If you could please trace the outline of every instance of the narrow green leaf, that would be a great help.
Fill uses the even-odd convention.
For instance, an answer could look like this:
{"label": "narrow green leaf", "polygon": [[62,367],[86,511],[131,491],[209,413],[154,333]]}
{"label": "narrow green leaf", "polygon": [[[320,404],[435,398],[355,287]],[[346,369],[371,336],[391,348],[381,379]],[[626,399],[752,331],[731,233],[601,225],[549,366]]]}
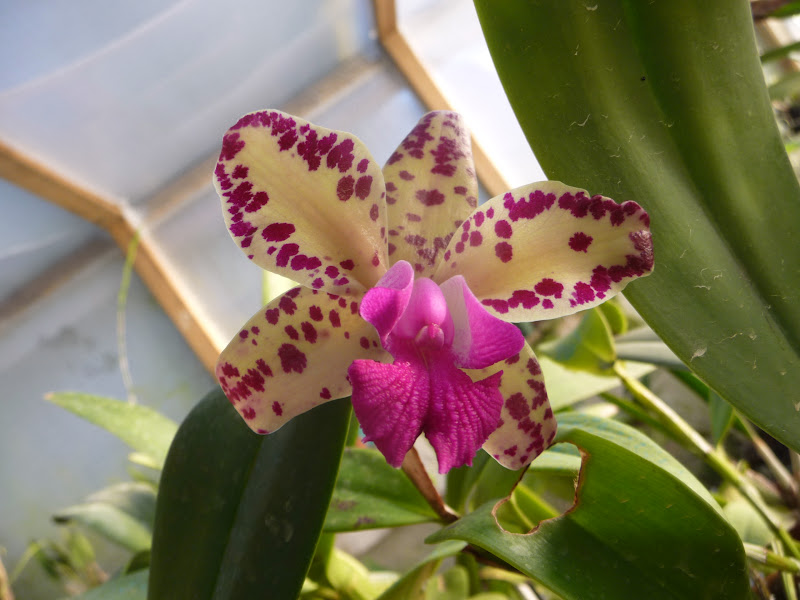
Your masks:
{"label": "narrow green leaf", "polygon": [[602,374],[608,370],[617,358],[611,329],[602,311],[597,308],[585,312],[578,327],[567,335],[559,339],[539,345],[537,350],[569,368],[598,374]]}
{"label": "narrow green leaf", "polygon": [[115,578],[83,594],[74,598],[74,600],[146,600],[147,594],[148,572],[145,570]]}
{"label": "narrow green leaf", "polygon": [[800,51],[800,42],[795,42],[766,52],[760,56],[762,64],[774,61],[787,56],[793,52],[797,52]]}
{"label": "narrow green leaf", "polygon": [[422,598],[423,591],[428,581],[435,573],[444,558],[456,555],[463,550],[466,544],[459,541],[446,541],[437,546],[426,559],[405,574],[380,596],[378,600],[406,600]]}
{"label": "narrow green leaf", "polygon": [[800,73],[794,72],[785,76],[769,86],[768,88],[769,96],[773,100],[795,99],[800,92]]}
{"label": "narrow green leaf", "polygon": [[437,516],[419,492],[402,471],[391,467],[379,452],[369,449],[347,448],[344,453],[340,470],[324,525],[325,532],[337,532],[386,527],[392,527],[439,520]]}
{"label": "narrow green leaf", "polygon": [[171,420],[150,408],[113,399],[88,394],[69,392],[56,392],[46,395],[47,400],[112,433],[133,449],[150,456],[153,464],[162,465],[178,426]]}
{"label": "narrow green leaf", "polygon": [[655,252],[655,273],[626,287],[626,296],[675,354],[734,406],[780,441],[800,452],[800,420],[797,416],[796,390],[800,388],[800,258],[793,223],[800,223],[800,190],[775,123],[755,45],[749,3],[745,0],[672,0],[668,2],[605,1],[593,4],[578,0],[475,0],[487,43],[512,106],[534,152],[548,177],[620,200],[636,200],[650,212]]}
{"label": "narrow green leaf", "polygon": [[[566,408],[578,402],[620,386],[620,380],[614,375],[599,375],[583,371],[578,371],[570,369],[545,356],[539,356],[538,360],[542,370],[549,399],[552,409],[557,412]],[[639,378],[655,370],[655,366],[642,363],[629,363],[625,369],[635,377]]]}
{"label": "narrow green leaf", "polygon": [[150,548],[156,500],[156,494],[150,485],[138,483],[122,483],[89,495],[85,502],[61,510],[52,517],[58,523],[78,523],[94,531],[100,535],[134,552],[141,552]]}
{"label": "narrow green leaf", "polygon": [[557,441],[575,444],[584,451],[583,465],[574,507],[562,516],[541,522],[531,534],[511,534],[500,528],[492,513],[497,509],[491,502],[430,537],[429,542],[457,539],[482,547],[568,600],[591,600],[597,598],[645,598],[649,600],[699,598],[748,599],[749,591],[744,551],[740,540],[704,487],[678,462],[640,432],[617,422],[572,413],[561,416]]}
{"label": "narrow green leaf", "polygon": [[711,418],[711,431],[714,444],[717,445],[722,441],[732,425],[734,420],[733,407],[716,393],[710,390],[709,397],[709,406]]}
{"label": "narrow green leaf", "polygon": [[165,463],[159,490],[151,561],[149,599],[230,600],[241,598],[295,598],[300,591],[318,540],[335,481],[350,417],[350,403],[343,400],[329,402],[295,418],[278,431],[265,437],[254,434],[245,424],[218,388],[200,402],[181,425]]}

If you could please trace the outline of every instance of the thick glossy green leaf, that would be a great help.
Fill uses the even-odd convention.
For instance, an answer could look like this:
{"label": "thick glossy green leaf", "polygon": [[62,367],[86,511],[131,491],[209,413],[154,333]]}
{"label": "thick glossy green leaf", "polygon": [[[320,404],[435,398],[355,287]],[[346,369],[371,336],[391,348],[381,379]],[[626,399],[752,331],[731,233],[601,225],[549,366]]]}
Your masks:
{"label": "thick glossy green leaf", "polygon": [[75,522],[87,527],[102,536],[134,552],[140,552],[150,549],[156,501],[156,494],[151,486],[141,483],[123,483],[99,491],[89,496],[85,502],[61,510],[52,517],[59,523]]}
{"label": "thick glossy green leaf", "polygon": [[488,45],[513,108],[534,152],[549,177],[621,200],[636,200],[650,212],[655,250],[655,273],[628,286],[626,296],[675,354],[731,403],[777,439],[800,451],[800,422],[796,390],[800,388],[800,261],[794,224],[800,223],[800,189],[778,134],[755,47],[749,5],[746,0],[672,0],[665,2],[625,0],[475,0]]}
{"label": "thick glossy green leaf", "polygon": [[493,515],[494,503],[489,503],[430,537],[428,541],[459,539],[484,548],[567,599],[626,598],[668,599],[672,600],[725,598],[731,600],[750,598],[743,545],[704,487],[678,462],[643,434],[618,422],[572,413],[561,416],[556,441],[577,444],[585,455],[574,508],[562,516],[541,522],[531,534],[511,534],[499,527]]}
{"label": "thick glossy green leaf", "polygon": [[147,596],[148,573],[146,570],[115,578],[83,594],[74,598],[74,600],[145,600]]}
{"label": "thick glossy green leaf", "polygon": [[159,490],[151,561],[149,599],[231,600],[241,598],[295,598],[299,592],[318,540],[335,480],[350,416],[349,401],[331,401],[292,420],[278,431],[265,437],[254,434],[245,424],[218,388],[200,402],[181,425],[165,463]]}
{"label": "thick glossy green leaf", "polygon": [[168,418],[148,407],[117,400],[88,394],[68,392],[57,392],[46,395],[46,399],[95,424],[115,435],[132,448],[147,455],[152,459],[151,464],[162,466],[178,425]]}
{"label": "thick glossy green leaf", "polygon": [[337,532],[386,527],[392,527],[439,520],[436,515],[422,496],[402,471],[389,466],[384,458],[377,450],[347,448],[344,453],[340,470],[324,525],[325,532]]}

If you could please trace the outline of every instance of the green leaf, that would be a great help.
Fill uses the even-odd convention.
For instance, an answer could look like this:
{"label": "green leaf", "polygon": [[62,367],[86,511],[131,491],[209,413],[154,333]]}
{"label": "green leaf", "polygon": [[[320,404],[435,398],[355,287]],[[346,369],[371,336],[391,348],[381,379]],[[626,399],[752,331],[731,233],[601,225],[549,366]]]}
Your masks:
{"label": "green leaf", "polygon": [[122,483],[97,492],[89,496],[85,502],[61,510],[52,517],[55,521],[62,524],[73,522],[78,523],[94,531],[100,535],[134,552],[141,552],[150,548],[156,500],[156,494],[150,485],[139,483]]}
{"label": "green leaf", "polygon": [[46,395],[47,400],[112,433],[132,448],[151,457],[152,463],[159,466],[163,465],[168,450],[178,426],[171,420],[150,408],[113,399],[88,394],[68,392],[56,392]]}
{"label": "green leaf", "polygon": [[499,527],[493,515],[496,506],[490,502],[429,538],[429,543],[457,538],[485,549],[568,600],[604,598],[645,598],[649,600],[699,598],[748,599],[749,590],[744,551],[740,540],[704,487],[678,462],[640,432],[617,422],[572,413],[561,416],[556,441],[574,443],[585,453],[575,507],[562,516],[541,522],[535,531],[525,535],[508,533]]}
{"label": "green leaf", "polygon": [[762,64],[774,61],[787,56],[792,53],[800,51],[800,42],[794,42],[771,50],[766,52],[760,57]]}
{"label": "green leaf", "polygon": [[464,549],[466,544],[459,541],[447,541],[438,545],[426,559],[405,574],[380,596],[378,600],[406,600],[422,598],[423,591],[428,581],[435,573],[444,558],[456,555]]}
{"label": "green leaf", "polygon": [[149,599],[182,600],[260,598],[266,593],[275,598],[295,598],[299,592],[318,540],[335,481],[350,417],[350,404],[345,399],[329,402],[295,418],[274,433],[263,437],[251,432],[218,388],[200,402],[181,425],[165,463],[159,491],[151,561]]}
{"label": "green leaf", "polygon": [[384,458],[377,450],[347,448],[344,453],[340,470],[329,509],[325,521],[324,532],[337,532],[386,527],[392,527],[439,520],[437,516],[419,492],[402,471],[389,466]]}
{"label": "green leaf", "polygon": [[[538,360],[543,373],[550,404],[554,412],[560,411],[580,401],[610,390],[621,385],[619,379],[614,375],[599,375],[583,371],[578,371],[570,369],[545,356],[539,356]],[[655,370],[656,366],[640,363],[627,364],[625,369],[635,377],[639,378]]]}
{"label": "green leaf", "polygon": [[567,335],[554,341],[541,344],[537,350],[569,368],[599,374],[606,372],[616,360],[616,353],[611,329],[601,309],[592,309],[584,312],[583,317],[577,328]]}
{"label": "green leaf", "polygon": [[115,578],[79,596],[74,597],[74,600],[146,600],[147,594],[148,572],[145,570]]}
{"label": "green leaf", "polygon": [[483,30],[503,85],[532,149],[548,177],[621,200],[636,200],[651,213],[655,258],[655,273],[626,287],[626,296],[675,354],[734,406],[784,444],[800,452],[800,421],[797,417],[796,390],[800,388],[800,256],[793,224],[800,223],[800,187],[787,157],[773,115],[755,46],[749,3],[745,0],[672,0],[665,2],[554,0],[475,0]]}
{"label": "green leaf", "polygon": [[727,433],[734,422],[733,407],[716,393],[709,389],[709,406],[711,418],[711,428],[712,438],[715,445],[719,444]]}
{"label": "green leaf", "polygon": [[795,99],[800,92],[800,73],[794,72],[783,77],[768,87],[769,95],[772,100]]}
{"label": "green leaf", "polygon": [[597,307],[602,313],[606,320],[614,336],[625,334],[628,330],[628,318],[615,298],[603,303]]}

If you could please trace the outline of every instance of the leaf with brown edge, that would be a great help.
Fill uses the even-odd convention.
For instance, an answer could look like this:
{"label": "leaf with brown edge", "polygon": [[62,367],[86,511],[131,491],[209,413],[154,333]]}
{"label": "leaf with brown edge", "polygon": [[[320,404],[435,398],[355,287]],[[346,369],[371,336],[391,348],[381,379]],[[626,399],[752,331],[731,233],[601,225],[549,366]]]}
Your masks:
{"label": "leaf with brown edge", "polygon": [[574,506],[563,515],[542,522],[528,534],[509,533],[499,525],[496,515],[504,501],[486,503],[474,512],[428,538],[429,543],[457,539],[485,549],[568,600],[590,600],[596,598],[647,598],[651,600],[697,598],[749,599],[745,556],[741,541],[705,488],[679,463],[646,436],[618,422],[575,413],[561,416],[556,442],[567,442],[580,447],[583,459]]}

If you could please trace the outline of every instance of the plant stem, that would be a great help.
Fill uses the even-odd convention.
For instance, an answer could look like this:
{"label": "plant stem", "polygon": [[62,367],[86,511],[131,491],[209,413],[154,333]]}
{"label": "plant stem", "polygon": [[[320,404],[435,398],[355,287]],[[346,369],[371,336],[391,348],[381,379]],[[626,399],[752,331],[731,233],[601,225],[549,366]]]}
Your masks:
{"label": "plant stem", "polygon": [[413,484],[419,491],[434,511],[444,523],[451,523],[458,520],[459,516],[449,507],[445,503],[433,484],[416,450],[413,446],[404,459],[401,468]]}
{"label": "plant stem", "polygon": [[12,591],[10,585],[6,571],[1,560],[0,561],[0,600],[14,600],[14,596]]}
{"label": "plant stem", "polygon": [[707,463],[742,494],[761,516],[775,535],[779,538],[794,558],[800,559],[800,550],[794,540],[773,516],[758,491],[732,463],[721,449],[716,449],[669,406],[660,398],[640,382],[628,374],[618,361],[614,366],[614,371],[637,401],[660,416],[668,430],[689,449],[705,458]]}
{"label": "plant stem", "polygon": [[744,543],[745,552],[747,557],[754,562],[765,566],[796,574],[800,574],[800,561],[789,557],[782,556],[763,547],[758,545],[748,543]]}
{"label": "plant stem", "polygon": [[796,506],[800,488],[789,472],[773,452],[771,448],[763,441],[749,421],[737,413],[737,417],[740,423],[753,444],[756,450],[772,473],[781,491],[785,495],[784,500]]}

